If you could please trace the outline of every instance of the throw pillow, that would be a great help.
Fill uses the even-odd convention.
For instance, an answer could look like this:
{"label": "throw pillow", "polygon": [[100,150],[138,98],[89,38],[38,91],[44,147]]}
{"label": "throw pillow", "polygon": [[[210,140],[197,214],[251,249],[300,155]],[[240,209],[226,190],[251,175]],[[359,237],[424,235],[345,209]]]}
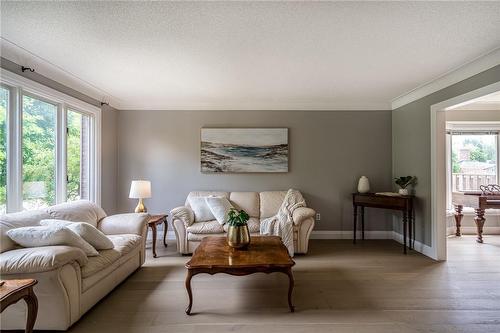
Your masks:
{"label": "throw pillow", "polygon": [[40,224],[44,226],[48,226],[52,225],[63,226],[71,230],[80,236],[97,250],[105,250],[114,248],[112,241],[103,233],[91,224],[83,222],[74,222],[62,220],[48,219],[40,220]]}
{"label": "throw pillow", "polygon": [[7,235],[15,242],[24,247],[39,247],[44,246],[65,245],[79,248],[84,251],[87,256],[95,256],[99,255],[96,249],[82,238],[71,230],[63,226],[33,226],[29,227],[22,227],[8,230]]}
{"label": "throw pillow", "polygon": [[189,203],[194,213],[195,217],[195,222],[201,222],[215,220],[215,218],[211,211],[206,202],[205,197],[190,197],[189,199]]}
{"label": "throw pillow", "polygon": [[233,207],[227,198],[223,197],[206,197],[205,199],[208,206],[213,215],[219,223],[219,224],[224,225],[228,220],[228,214],[231,208]]}

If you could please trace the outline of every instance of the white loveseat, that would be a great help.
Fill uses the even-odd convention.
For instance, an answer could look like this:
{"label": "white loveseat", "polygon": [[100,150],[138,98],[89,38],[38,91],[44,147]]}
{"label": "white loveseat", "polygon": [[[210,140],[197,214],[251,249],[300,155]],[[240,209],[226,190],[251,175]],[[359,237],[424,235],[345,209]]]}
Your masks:
{"label": "white loveseat", "polygon": [[[244,210],[249,214],[250,218],[248,225],[251,235],[255,235],[259,234],[260,228],[260,221],[264,219],[275,215],[278,211],[286,195],[287,191],[245,192],[194,191],[189,193],[184,206],[174,208],[171,212],[173,227],[176,235],[178,252],[182,254],[191,254],[199,244],[202,238],[208,236],[225,235],[227,231],[227,225],[221,226],[216,220],[203,222],[197,221],[189,204],[189,197],[218,196],[222,196],[228,198],[231,203],[235,208]],[[304,254],[308,252],[308,243],[311,232],[314,226],[314,221],[315,211],[307,207],[296,208],[293,213],[294,247],[295,253]]]}
{"label": "white loveseat", "polygon": [[[145,257],[145,243],[147,228],[147,214],[122,214],[109,216],[98,206],[86,200],[52,206],[47,209],[8,214],[0,216],[0,273],[2,279],[35,278],[39,283],[33,288],[38,298],[39,306],[35,329],[46,330],[65,330],[78,320],[81,316],[129,275],[143,265]],[[78,222],[87,222],[95,226],[109,237],[114,244],[114,249],[99,251],[99,256],[87,257],[83,251],[78,248],[66,246],[50,246],[30,248],[21,248],[8,238],[6,231],[13,228],[38,225],[41,219],[60,219]],[[22,301],[5,309],[0,318],[1,329],[24,329],[26,320],[26,304]]]}

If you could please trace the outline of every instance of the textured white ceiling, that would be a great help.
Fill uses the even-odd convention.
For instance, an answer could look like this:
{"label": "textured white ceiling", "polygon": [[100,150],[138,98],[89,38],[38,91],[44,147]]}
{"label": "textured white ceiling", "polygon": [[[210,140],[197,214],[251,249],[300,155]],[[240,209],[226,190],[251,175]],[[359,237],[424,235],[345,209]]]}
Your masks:
{"label": "textured white ceiling", "polygon": [[1,2],[1,31],[3,52],[15,61],[28,62],[29,55],[12,52],[12,43],[42,58],[103,91],[119,109],[388,109],[392,99],[500,46],[500,2],[189,2],[51,2]]}

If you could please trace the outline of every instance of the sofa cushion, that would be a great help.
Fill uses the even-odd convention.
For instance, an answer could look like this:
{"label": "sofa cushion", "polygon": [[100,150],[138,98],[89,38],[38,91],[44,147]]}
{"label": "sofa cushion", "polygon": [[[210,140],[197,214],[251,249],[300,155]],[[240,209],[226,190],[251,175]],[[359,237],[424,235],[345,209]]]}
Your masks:
{"label": "sofa cushion", "polygon": [[67,246],[43,246],[45,247],[26,248],[22,248],[9,251],[0,254],[0,274],[13,274],[36,273],[50,271],[71,262],[77,262],[81,266],[87,265],[88,259],[84,252],[79,248]]}
{"label": "sofa cushion", "polygon": [[206,197],[205,199],[208,206],[213,215],[218,222],[223,226],[228,220],[228,214],[231,209],[234,208],[227,198],[223,197]]}
{"label": "sofa cushion", "polygon": [[32,226],[28,227],[22,227],[8,230],[7,234],[10,238],[21,246],[30,248],[35,247],[65,245],[79,248],[84,251],[87,256],[94,256],[99,254],[94,247],[87,242],[80,236],[64,226]]}
{"label": "sofa cushion", "polygon": [[191,207],[189,203],[189,198],[192,197],[205,197],[209,196],[224,197],[229,198],[229,194],[228,192],[216,191],[193,191],[188,194],[188,195],[185,202],[185,206]]}
{"label": "sofa cushion", "polygon": [[195,222],[201,222],[214,220],[215,218],[206,201],[206,197],[197,197],[191,196],[189,199],[189,203],[191,208],[194,213],[194,218]]}
{"label": "sofa cushion", "polygon": [[105,250],[113,248],[113,244],[109,238],[103,233],[91,224],[84,222],[74,222],[62,220],[50,219],[45,219],[39,222],[42,225],[56,225],[63,226],[71,230],[80,236],[97,250]]}
{"label": "sofa cushion", "polygon": [[[259,233],[260,231],[260,221],[258,218],[252,217],[251,217],[247,223],[248,227],[250,233]],[[226,223],[224,226],[224,231],[227,232],[229,227]]]}
{"label": "sofa cushion", "polygon": [[53,219],[57,219],[70,221],[75,222],[86,222],[91,224],[96,227],[99,221],[105,217],[106,217],[106,214],[102,208],[91,202],[86,200],[78,200],[80,201],[69,202],[56,205],[47,208],[47,211]]}
{"label": "sofa cushion", "polygon": [[230,192],[230,200],[233,205],[238,209],[242,209],[248,213],[250,217],[259,217],[260,215],[259,194],[256,192]]}
{"label": "sofa cushion", "polygon": [[22,227],[29,226],[34,226],[39,225],[40,220],[50,218],[49,214],[43,210],[34,210],[30,211],[26,211],[15,213],[5,214],[0,216],[0,253],[14,249],[17,247],[17,244],[8,237],[6,233],[9,229]]}
{"label": "sofa cushion", "polygon": [[220,233],[224,233],[224,230],[222,225],[216,220],[211,220],[213,221],[197,222],[193,223],[193,224],[186,228],[186,229],[188,233],[199,234],[207,234]]}
{"label": "sofa cushion", "polygon": [[199,234],[189,233],[188,231],[187,236],[188,241],[201,241],[204,237],[211,236],[216,236],[220,237],[221,236],[225,236],[225,234],[224,233],[206,234]]}
{"label": "sofa cushion", "polygon": [[262,219],[271,217],[276,215],[283,202],[286,195],[287,191],[266,191],[259,194],[260,198],[260,218]]}
{"label": "sofa cushion", "polygon": [[119,235],[110,235],[109,238],[113,242],[114,248],[112,249],[99,251],[99,255],[94,257],[90,257],[87,264],[82,267],[82,277],[85,278],[90,276],[114,263],[115,261],[124,256],[130,252],[135,248],[141,244],[142,238],[141,236],[133,234],[123,234]]}

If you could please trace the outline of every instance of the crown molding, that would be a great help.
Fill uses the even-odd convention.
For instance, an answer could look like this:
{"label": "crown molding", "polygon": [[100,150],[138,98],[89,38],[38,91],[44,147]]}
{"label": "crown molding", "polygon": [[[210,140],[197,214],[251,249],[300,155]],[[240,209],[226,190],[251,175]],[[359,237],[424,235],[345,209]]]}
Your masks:
{"label": "crown molding", "polygon": [[182,104],[162,106],[156,105],[119,105],[121,104],[114,105],[115,109],[122,111],[320,111],[324,112],[335,111],[391,111],[390,104],[382,102],[362,103],[357,102],[349,103],[343,103],[327,102],[323,103],[302,101],[298,102],[292,102],[282,101],[257,103],[250,101],[235,101],[222,104],[216,103]]}
{"label": "crown molding", "polygon": [[462,65],[457,68],[453,69],[442,75],[403,94],[395,98],[391,102],[392,110],[394,110],[419,99],[464,80],[498,65],[500,65],[500,47],[495,49]]}

